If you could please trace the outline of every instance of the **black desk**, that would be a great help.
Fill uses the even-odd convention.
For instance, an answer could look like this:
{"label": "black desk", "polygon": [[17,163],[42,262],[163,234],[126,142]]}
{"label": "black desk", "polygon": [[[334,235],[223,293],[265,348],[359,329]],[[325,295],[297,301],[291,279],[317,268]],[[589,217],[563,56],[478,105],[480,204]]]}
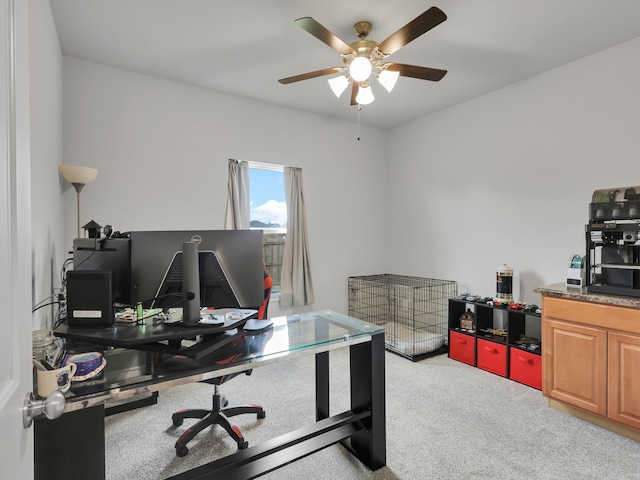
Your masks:
{"label": "black desk", "polygon": [[[133,378],[125,378],[105,368],[105,383],[97,390],[80,396],[68,391],[65,413],[96,407],[101,408],[110,399],[129,398],[140,393],[156,392],[171,387],[253,369],[261,366],[294,359],[303,355],[316,355],[316,422],[309,426],[244,450],[173,477],[174,480],[221,478],[230,479],[253,478],[336,443],[341,442],[368,467],[375,471],[386,464],[384,328],[330,311],[322,311],[273,319],[274,326],[264,331],[245,333],[245,343],[249,346],[235,362],[222,365],[205,365],[188,372],[174,373],[153,372]],[[350,348],[351,398],[351,409],[330,417],[329,409],[329,351],[340,348]],[[81,340],[88,341],[91,333],[84,329]],[[66,330],[63,334],[69,338],[74,338],[73,332]],[[95,338],[104,338],[104,332],[95,332]]]}
{"label": "black desk", "polygon": [[[93,327],[79,326],[71,327],[66,324],[60,325],[54,332],[56,336],[72,340],[105,346],[125,348],[163,353],[179,354],[195,358],[202,358],[222,346],[214,337],[223,332],[230,331],[242,326],[249,318],[255,317],[257,310],[249,310],[237,309],[237,315],[232,319],[226,316],[224,324],[218,325],[201,325],[184,327],[180,324],[164,324],[161,317],[151,317],[144,319],[142,324],[131,323],[126,325],[117,323],[109,327]],[[182,345],[182,341],[199,336],[208,336],[211,341],[201,341],[187,347]]]}

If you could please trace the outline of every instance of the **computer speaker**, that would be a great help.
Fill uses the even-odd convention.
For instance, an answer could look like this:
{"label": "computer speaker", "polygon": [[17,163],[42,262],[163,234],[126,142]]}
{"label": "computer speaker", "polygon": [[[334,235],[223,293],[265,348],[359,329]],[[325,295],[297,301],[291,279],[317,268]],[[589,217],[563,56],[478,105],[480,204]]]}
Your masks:
{"label": "computer speaker", "polygon": [[115,320],[114,311],[114,296],[112,271],[88,270],[71,270],[66,273],[67,291],[67,325],[72,326],[112,326]]}

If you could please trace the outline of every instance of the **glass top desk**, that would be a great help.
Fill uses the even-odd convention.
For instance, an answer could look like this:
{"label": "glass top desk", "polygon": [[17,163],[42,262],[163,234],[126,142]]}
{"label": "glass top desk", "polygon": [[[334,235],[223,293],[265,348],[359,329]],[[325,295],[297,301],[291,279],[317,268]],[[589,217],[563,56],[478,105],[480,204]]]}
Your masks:
{"label": "glass top desk", "polygon": [[[284,317],[273,318],[273,326],[261,331],[248,331],[236,330],[222,334],[234,338],[243,337],[241,355],[231,363],[220,365],[203,362],[190,370],[176,373],[162,371],[155,361],[148,375],[128,377],[106,366],[103,372],[104,381],[87,386],[85,390],[74,388],[66,394],[65,412],[103,405],[109,400],[129,398],[140,394],[157,392],[167,388],[249,370],[278,362],[294,360],[300,355],[316,355],[316,423],[259,445],[256,445],[171,478],[183,480],[196,478],[252,478],[340,441],[368,467],[374,470],[386,465],[384,328],[332,311],[319,311]],[[329,351],[339,348],[350,348],[350,410],[333,416],[329,415]],[[144,329],[148,333],[149,343],[137,341],[127,348],[142,349],[160,354],[169,352],[171,342],[158,341],[164,329],[171,328],[147,319],[144,326],[127,325],[108,328]],[[93,338],[99,345],[120,344],[105,339],[104,329],[97,328]],[[74,339],[74,329],[65,328],[55,333],[68,339]],[[89,341],[93,329],[81,328],[82,341]],[[233,342],[223,346],[217,354],[223,355],[225,349],[237,344]],[[123,337],[132,336],[128,331]]]}

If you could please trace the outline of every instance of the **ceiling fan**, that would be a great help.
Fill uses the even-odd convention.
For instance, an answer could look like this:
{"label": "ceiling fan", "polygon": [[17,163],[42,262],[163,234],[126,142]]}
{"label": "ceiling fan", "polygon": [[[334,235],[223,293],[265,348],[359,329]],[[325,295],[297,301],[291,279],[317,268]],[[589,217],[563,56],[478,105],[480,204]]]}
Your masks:
{"label": "ceiling fan", "polygon": [[349,84],[352,83],[351,98],[351,105],[364,105],[372,102],[374,98],[370,88],[369,79],[374,72],[378,80],[390,93],[400,75],[424,80],[439,81],[446,75],[446,70],[385,61],[388,57],[410,42],[446,20],[448,16],[434,5],[381,42],[367,39],[373,25],[367,21],[356,22],[353,29],[360,39],[348,44],[311,17],[303,17],[294,21],[297,25],[326,44],[342,56],[344,65],[326,68],[277,80],[282,84],[288,84],[317,77],[339,73],[343,74],[328,81],[335,94],[339,97]]}

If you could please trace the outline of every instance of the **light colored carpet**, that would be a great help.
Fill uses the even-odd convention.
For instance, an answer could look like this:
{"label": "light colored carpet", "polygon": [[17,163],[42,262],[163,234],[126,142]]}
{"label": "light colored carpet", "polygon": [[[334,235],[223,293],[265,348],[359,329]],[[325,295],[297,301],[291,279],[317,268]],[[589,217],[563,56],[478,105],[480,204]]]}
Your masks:
{"label": "light colored carpet", "polygon": [[[340,445],[336,445],[265,475],[268,480],[330,479],[417,480],[431,479],[540,479],[625,480],[640,479],[640,444],[634,441],[551,409],[539,391],[439,355],[415,363],[386,352],[387,466],[372,473]],[[171,412],[184,408],[209,408],[213,386],[202,384],[193,384],[161,392],[157,405],[111,416],[106,418],[106,456],[107,480],[159,480],[236,451],[236,446],[221,428],[207,429],[190,442],[190,453],[184,458],[175,457],[174,443],[190,423],[174,428],[171,423]],[[314,420],[314,360],[307,357],[256,369],[250,377],[240,376],[220,387],[232,404],[261,403],[267,412],[265,419],[258,420],[252,415],[233,417],[251,445],[304,426]],[[331,415],[348,410],[348,351],[331,352]]]}

